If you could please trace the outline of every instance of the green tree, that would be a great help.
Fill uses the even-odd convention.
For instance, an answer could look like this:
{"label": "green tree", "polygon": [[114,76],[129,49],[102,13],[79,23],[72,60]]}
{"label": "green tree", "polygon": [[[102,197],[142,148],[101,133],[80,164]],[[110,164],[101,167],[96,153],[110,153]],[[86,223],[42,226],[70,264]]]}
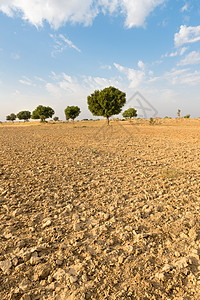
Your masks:
{"label": "green tree", "polygon": [[107,123],[109,126],[109,119],[112,115],[116,115],[120,113],[122,109],[122,108],[126,102],[126,94],[119,90],[114,87],[111,86],[102,90],[96,90],[94,93],[87,97],[88,107],[92,114],[96,116],[102,116],[107,118]]}
{"label": "green tree", "polygon": [[137,117],[137,110],[134,109],[134,108],[131,108],[127,109],[127,110],[122,113],[124,114],[122,114],[124,118],[130,118],[130,119],[134,117]]}
{"label": "green tree", "polygon": [[57,121],[59,121],[59,117],[56,117],[56,116],[52,119],[56,122]]}
{"label": "green tree", "polygon": [[67,106],[67,109],[66,107],[65,112],[66,120],[72,119],[74,121],[75,118],[78,117],[81,112],[80,108],[77,106]]}
{"label": "green tree", "polygon": [[16,115],[13,113],[9,114],[11,115],[6,116],[6,120],[8,121],[12,121],[16,120]]}
{"label": "green tree", "polygon": [[40,119],[42,123],[43,122],[44,122],[46,118],[51,118],[55,112],[54,111],[51,107],[47,106],[48,107],[41,105],[39,105],[32,113],[31,118],[34,119]]}
{"label": "green tree", "polygon": [[31,112],[29,111],[22,111],[18,113],[17,116],[18,119],[21,120],[27,121],[28,120],[31,118]]}

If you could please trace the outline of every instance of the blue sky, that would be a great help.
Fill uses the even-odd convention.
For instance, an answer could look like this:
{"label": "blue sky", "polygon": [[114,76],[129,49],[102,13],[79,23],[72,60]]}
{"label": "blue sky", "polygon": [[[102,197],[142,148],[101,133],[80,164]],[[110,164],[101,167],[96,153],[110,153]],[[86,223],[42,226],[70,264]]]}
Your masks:
{"label": "blue sky", "polygon": [[[127,100],[138,90],[158,112],[158,116],[176,116],[179,108],[182,115],[189,114],[195,118],[200,116],[200,5],[199,0],[107,0],[75,0],[71,1],[63,0],[0,0],[0,120],[4,121],[6,115],[24,110],[33,111],[37,105],[48,105],[55,109],[55,115],[64,120],[64,109],[69,105],[78,105],[82,112],[79,119],[92,118],[92,114],[87,110],[87,97],[96,89],[101,89],[112,85],[127,93]],[[126,108],[136,105],[133,101],[129,101]]]}

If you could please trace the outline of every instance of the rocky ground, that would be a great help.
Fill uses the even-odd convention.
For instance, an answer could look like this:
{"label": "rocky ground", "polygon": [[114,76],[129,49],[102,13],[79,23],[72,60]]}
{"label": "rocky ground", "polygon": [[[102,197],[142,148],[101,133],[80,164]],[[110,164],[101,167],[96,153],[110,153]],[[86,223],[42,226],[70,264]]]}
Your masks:
{"label": "rocky ground", "polygon": [[112,121],[110,127],[105,126],[105,122],[74,122],[38,125],[0,125],[0,298],[29,300],[44,299],[175,299],[200,299],[200,139],[200,120],[158,120],[155,125],[150,126],[148,121],[120,122]]}

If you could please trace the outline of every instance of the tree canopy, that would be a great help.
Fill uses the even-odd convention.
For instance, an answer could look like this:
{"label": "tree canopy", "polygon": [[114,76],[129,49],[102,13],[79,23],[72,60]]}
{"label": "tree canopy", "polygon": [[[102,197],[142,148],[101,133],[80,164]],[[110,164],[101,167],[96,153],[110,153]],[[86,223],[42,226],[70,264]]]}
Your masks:
{"label": "tree canopy", "polygon": [[48,107],[41,105],[39,105],[32,113],[31,118],[34,119],[40,119],[41,121],[45,121],[46,118],[51,118],[54,114],[55,113],[53,109],[51,107],[47,106]]}
{"label": "tree canopy", "polygon": [[78,117],[81,112],[80,108],[77,106],[67,106],[67,109],[66,107],[65,112],[66,120],[72,119],[73,120],[77,117]]}
{"label": "tree canopy", "polygon": [[94,93],[87,97],[88,107],[92,114],[96,116],[102,116],[107,118],[107,122],[109,126],[109,118],[113,115],[119,114],[121,112],[122,108],[126,102],[126,94],[123,92],[114,87],[110,86],[110,87],[104,89],[99,91],[99,90],[94,91]]}
{"label": "tree canopy", "polygon": [[6,120],[8,121],[12,121],[16,120],[16,115],[13,113],[9,114],[11,115],[6,116]]}
{"label": "tree canopy", "polygon": [[31,112],[29,111],[22,111],[17,114],[17,118],[20,120],[25,120],[23,121],[28,120],[31,118]]}
{"label": "tree canopy", "polygon": [[137,116],[137,110],[133,109],[135,108],[130,108],[126,110],[125,110],[122,115],[123,115],[124,118],[130,118],[130,119]]}

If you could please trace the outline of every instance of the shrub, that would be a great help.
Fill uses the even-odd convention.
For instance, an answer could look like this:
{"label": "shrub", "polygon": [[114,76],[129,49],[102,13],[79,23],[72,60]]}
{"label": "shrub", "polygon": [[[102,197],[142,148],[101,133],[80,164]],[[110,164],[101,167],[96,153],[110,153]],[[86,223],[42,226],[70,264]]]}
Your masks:
{"label": "shrub", "polygon": [[154,125],[155,124],[155,120],[152,118],[151,117],[149,121],[150,125]]}
{"label": "shrub", "polygon": [[185,118],[190,118],[190,114],[188,114],[183,117]]}
{"label": "shrub", "polygon": [[125,118],[130,118],[130,119],[134,117],[137,117],[137,110],[134,109],[134,108],[131,108],[127,109],[127,110],[123,112],[122,116]]}

